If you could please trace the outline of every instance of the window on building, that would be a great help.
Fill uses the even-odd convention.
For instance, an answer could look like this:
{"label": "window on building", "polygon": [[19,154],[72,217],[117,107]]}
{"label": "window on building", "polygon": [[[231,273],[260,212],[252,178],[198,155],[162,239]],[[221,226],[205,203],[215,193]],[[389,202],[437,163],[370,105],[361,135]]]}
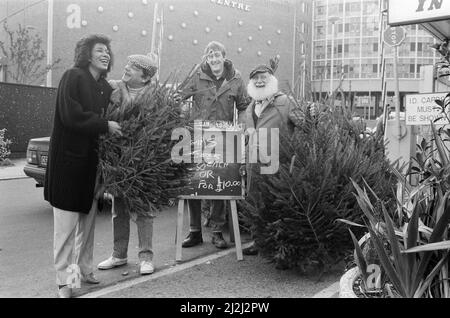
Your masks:
{"label": "window on building", "polygon": [[363,14],[368,15],[378,14],[378,6],[379,8],[378,0],[373,0],[369,1],[365,0],[363,4]]}
{"label": "window on building", "polygon": [[411,44],[410,42],[410,50],[411,52],[415,52],[416,48],[416,43],[412,42]]}
{"label": "window on building", "polygon": [[378,39],[376,38],[363,38],[362,41],[362,47],[361,45],[362,52],[362,56],[365,57],[376,56],[376,55],[378,52],[377,47],[378,49]]}
{"label": "window on building", "polygon": [[326,6],[324,5],[320,6],[316,6],[315,9],[316,7],[316,15],[319,16],[325,16],[326,12]]}
{"label": "window on building", "polygon": [[314,45],[314,55],[315,59],[324,59],[326,58],[325,51],[325,42],[321,41],[320,42],[316,42]]}
{"label": "window on building", "polygon": [[349,23],[346,23],[345,26],[345,31],[347,34],[350,30],[350,26]]}
{"label": "window on building", "polygon": [[339,13],[339,4],[332,4],[328,6],[328,15],[338,15]]}
{"label": "window on building", "polygon": [[325,62],[314,62],[313,65],[313,79],[316,80],[325,79],[327,72],[328,71],[325,65]]}
{"label": "window on building", "polygon": [[345,10],[347,15],[351,15],[360,14],[361,10],[361,2],[359,1],[355,1],[351,2],[346,2],[345,5]]}
{"label": "window on building", "polygon": [[363,35],[368,36],[378,36],[379,30],[379,17],[369,16],[367,17],[363,17],[363,22],[362,27],[363,31]]}
{"label": "window on building", "polygon": [[359,38],[350,38],[344,40],[344,47],[347,46],[344,49],[346,53],[345,55],[347,55],[344,57],[358,58],[360,57],[361,43]]}
{"label": "window on building", "polygon": [[316,25],[315,30],[315,32],[316,36],[315,34],[316,39],[321,39],[325,38],[325,29],[324,25]]}
{"label": "window on building", "polygon": [[300,42],[300,52],[301,54],[305,54],[305,43],[304,42]]}
{"label": "window on building", "polygon": [[361,73],[361,77],[364,78],[375,78],[378,76],[377,71],[377,60],[373,59],[370,59],[362,63],[361,68],[362,66]]}
{"label": "window on building", "polygon": [[353,36],[359,36],[361,33],[361,22],[360,18],[350,18],[346,20],[347,22],[345,26],[345,32],[349,34],[346,35]]}

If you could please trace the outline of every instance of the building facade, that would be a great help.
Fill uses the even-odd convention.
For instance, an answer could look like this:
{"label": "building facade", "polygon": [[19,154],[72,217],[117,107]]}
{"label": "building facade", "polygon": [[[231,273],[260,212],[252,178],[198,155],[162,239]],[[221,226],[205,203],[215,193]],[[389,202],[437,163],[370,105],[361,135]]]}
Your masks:
{"label": "building facade", "polygon": [[[280,60],[277,72],[282,87],[286,90],[302,87],[308,82],[305,75],[311,73],[309,69],[311,65],[312,0],[289,1],[285,0],[140,0],[22,0],[0,0],[0,21],[7,22],[10,29],[17,29],[19,24],[41,35],[43,40],[42,44],[51,60],[62,59],[45,83],[34,83],[40,85],[57,86],[63,72],[72,65],[75,44],[78,39],[91,33],[100,33],[108,35],[112,40],[112,48],[115,55],[115,64],[109,78],[120,79],[127,55],[154,51],[160,55],[160,78],[165,79],[174,74],[182,78],[201,58],[204,48],[208,42],[215,40],[223,43],[227,49],[227,58],[231,59],[246,81],[252,68],[259,64],[268,63],[270,58],[279,56]],[[8,37],[2,27],[0,31],[0,40],[7,42]],[[14,66],[10,65],[9,71],[14,70]]]}
{"label": "building facade", "polygon": [[[381,114],[383,102],[383,79],[386,79],[387,103],[394,94],[394,49],[383,43],[383,33],[387,26],[387,16],[382,12],[387,6],[384,0],[313,0],[313,33],[312,56],[312,72],[311,76],[313,93],[324,95],[332,89],[340,88],[341,94],[337,94],[337,104],[343,104],[350,105],[355,112],[366,118],[374,118]],[[432,65],[439,59],[430,47],[436,40],[426,31],[417,25],[404,27],[407,36],[398,49],[398,70],[401,101],[405,94],[419,92],[419,86],[421,77],[420,70],[421,65]]]}

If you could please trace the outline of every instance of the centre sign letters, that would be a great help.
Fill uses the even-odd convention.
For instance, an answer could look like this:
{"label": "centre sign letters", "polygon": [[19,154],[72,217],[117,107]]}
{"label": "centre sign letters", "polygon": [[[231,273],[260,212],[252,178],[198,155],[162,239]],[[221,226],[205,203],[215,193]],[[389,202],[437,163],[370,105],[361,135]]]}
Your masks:
{"label": "centre sign letters", "polygon": [[225,6],[248,12],[250,11],[250,5],[246,4],[245,5],[242,1],[224,0],[211,0],[211,2],[216,4],[219,5]]}
{"label": "centre sign letters", "polygon": [[394,26],[412,24],[441,20],[445,20],[450,18],[450,0],[389,0],[388,5],[388,21],[389,25]]}

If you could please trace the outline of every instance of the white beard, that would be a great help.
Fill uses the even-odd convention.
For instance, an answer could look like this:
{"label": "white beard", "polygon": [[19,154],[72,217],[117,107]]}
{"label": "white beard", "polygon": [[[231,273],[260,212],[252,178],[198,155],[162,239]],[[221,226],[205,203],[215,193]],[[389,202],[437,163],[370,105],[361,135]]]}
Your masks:
{"label": "white beard", "polygon": [[253,79],[250,80],[247,87],[247,91],[249,95],[249,96],[255,100],[262,100],[267,99],[271,97],[278,92],[278,82],[277,78],[272,75],[270,75],[269,79],[265,87],[260,88],[256,87]]}

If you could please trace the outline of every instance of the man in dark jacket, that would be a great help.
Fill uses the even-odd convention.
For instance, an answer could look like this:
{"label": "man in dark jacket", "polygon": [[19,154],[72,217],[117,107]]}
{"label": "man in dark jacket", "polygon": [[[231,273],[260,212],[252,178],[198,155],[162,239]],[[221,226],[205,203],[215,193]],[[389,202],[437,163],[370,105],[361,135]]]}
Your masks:
{"label": "man in dark jacket", "polygon": [[[205,60],[197,72],[182,94],[184,99],[193,97],[193,105],[192,110],[193,118],[203,120],[237,122],[240,115],[243,115],[249,102],[249,98],[247,97],[245,85],[239,72],[234,67],[232,62],[225,58],[226,54],[224,45],[218,42],[212,41],[206,47],[204,53]],[[226,216],[225,201],[219,200],[211,200],[211,212],[210,219],[213,230],[212,243],[218,248],[226,248],[227,244],[222,235],[222,228],[226,222]],[[201,204],[200,200],[190,200],[190,232],[187,238],[183,242],[182,247],[188,247],[194,246],[203,242],[201,227]]]}
{"label": "man in dark jacket", "polygon": [[78,287],[79,283],[72,281],[73,274],[81,274],[81,280],[90,283],[99,283],[93,275],[93,243],[97,203],[94,199],[98,159],[98,135],[105,133],[121,133],[118,123],[101,118],[101,114],[108,104],[112,89],[104,78],[111,68],[112,58],[109,39],[104,36],[94,35],[82,39],[77,43],[75,51],[75,66],[64,73],[58,87],[53,129],[50,142],[49,159],[45,179],[44,198],[53,206],[54,216],[54,258],[56,273],[56,281],[59,287],[59,297],[71,297],[73,284]]}

